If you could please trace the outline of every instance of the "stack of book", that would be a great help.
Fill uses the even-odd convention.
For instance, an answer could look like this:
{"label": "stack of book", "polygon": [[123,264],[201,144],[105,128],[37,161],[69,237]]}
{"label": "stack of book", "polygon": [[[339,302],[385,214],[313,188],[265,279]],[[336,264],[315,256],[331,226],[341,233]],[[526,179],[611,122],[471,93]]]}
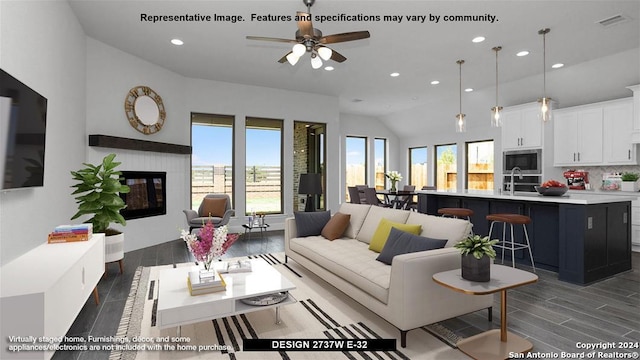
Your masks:
{"label": "stack of book", "polygon": [[89,223],[83,223],[85,224],[71,225],[61,225],[56,227],[53,232],[48,235],[48,243],[60,243],[82,241],[86,241],[92,236],[93,232],[93,225]]}
{"label": "stack of book", "polygon": [[197,271],[190,271],[187,281],[189,291],[192,296],[222,291],[226,290],[226,283],[220,274],[216,271],[205,272]]}

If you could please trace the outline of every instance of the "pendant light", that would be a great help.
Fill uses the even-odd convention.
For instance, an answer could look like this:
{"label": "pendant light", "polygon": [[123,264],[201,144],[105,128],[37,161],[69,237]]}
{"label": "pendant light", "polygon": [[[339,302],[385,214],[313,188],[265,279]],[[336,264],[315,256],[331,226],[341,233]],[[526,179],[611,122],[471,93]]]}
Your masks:
{"label": "pendant light", "polygon": [[501,116],[501,112],[503,109],[503,107],[498,105],[498,52],[503,48],[500,46],[496,46],[491,49],[495,52],[496,60],[496,87],[495,85],[496,99],[495,106],[491,108],[491,123],[492,127],[500,127],[502,123]]}
{"label": "pendant light", "polygon": [[550,121],[552,116],[551,111],[551,98],[546,97],[546,34],[550,33],[550,28],[545,28],[538,31],[538,34],[542,35],[543,39],[543,97],[537,101],[541,104],[539,117],[545,122]]}
{"label": "pendant light", "polygon": [[466,115],[462,113],[462,64],[466,61],[462,60],[455,61],[459,66],[459,112],[456,116],[456,132],[461,133],[466,131],[466,124],[465,117]]}

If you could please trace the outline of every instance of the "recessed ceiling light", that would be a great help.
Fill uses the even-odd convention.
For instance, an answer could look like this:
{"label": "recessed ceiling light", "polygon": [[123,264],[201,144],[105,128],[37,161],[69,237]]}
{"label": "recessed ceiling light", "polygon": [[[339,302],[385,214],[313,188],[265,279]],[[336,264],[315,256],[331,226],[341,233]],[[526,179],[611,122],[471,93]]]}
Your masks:
{"label": "recessed ceiling light", "polygon": [[178,45],[182,45],[185,43],[181,40],[176,38],[177,39],[172,39],[171,42],[172,44],[176,45],[180,46]]}
{"label": "recessed ceiling light", "polygon": [[478,36],[474,38],[473,37],[472,42],[477,43],[483,42],[485,39],[486,38],[482,36]]}
{"label": "recessed ceiling light", "polygon": [[529,51],[524,50],[519,52],[515,55],[519,57],[526,56],[529,54]]}
{"label": "recessed ceiling light", "polygon": [[334,69],[334,67],[332,66],[326,66],[324,69],[327,71],[333,71]]}
{"label": "recessed ceiling light", "polygon": [[400,74],[401,73],[395,72],[394,72],[389,75],[392,77],[398,77]]}
{"label": "recessed ceiling light", "polygon": [[429,83],[432,85],[436,85],[440,83],[438,80],[434,80]]}
{"label": "recessed ceiling light", "polygon": [[557,69],[562,67],[565,65],[562,63],[555,63],[557,64],[553,64],[552,67],[552,68]]}
{"label": "recessed ceiling light", "polygon": [[416,100],[418,100],[418,97],[417,96],[413,96],[411,99],[415,101]]}
{"label": "recessed ceiling light", "polygon": [[463,91],[467,92],[471,92],[474,90],[471,88],[467,88]]}

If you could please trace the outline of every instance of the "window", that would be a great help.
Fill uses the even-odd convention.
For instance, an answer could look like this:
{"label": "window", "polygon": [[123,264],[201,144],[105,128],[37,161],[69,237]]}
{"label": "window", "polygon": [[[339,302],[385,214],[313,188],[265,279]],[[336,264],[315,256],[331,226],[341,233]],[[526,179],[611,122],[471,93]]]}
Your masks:
{"label": "window", "polygon": [[374,141],[375,163],[375,185],[376,189],[386,189],[385,180],[385,174],[387,171],[387,139],[377,138]]}
{"label": "window", "polygon": [[191,113],[191,143],[192,147],[191,168],[191,203],[192,209],[197,210],[205,195],[211,193],[229,194],[233,205],[234,197],[233,167],[234,131],[234,116]]}
{"label": "window", "polygon": [[410,165],[409,170],[409,178],[410,180],[409,185],[414,185],[417,189],[421,189],[422,187],[427,185],[428,163],[427,153],[427,147],[419,147],[415,148],[409,148],[409,161]]}
{"label": "window", "polygon": [[282,147],[283,141],[283,120],[257,118],[246,118],[246,206],[245,211],[247,215],[253,212],[272,214],[278,214],[283,213],[283,195],[282,182],[283,174],[282,170],[283,158]]}
{"label": "window", "polygon": [[467,189],[488,190],[494,190],[494,143],[491,139],[490,141],[470,142],[466,144],[467,150]]}
{"label": "window", "polygon": [[457,185],[457,144],[449,144],[447,145],[436,145],[436,188],[439,190],[455,190]]}
{"label": "window", "polygon": [[[363,185],[367,184],[367,167],[366,163],[367,153],[367,137],[358,137],[346,136],[346,187],[350,186]],[[347,202],[350,201],[347,188],[345,188]]]}

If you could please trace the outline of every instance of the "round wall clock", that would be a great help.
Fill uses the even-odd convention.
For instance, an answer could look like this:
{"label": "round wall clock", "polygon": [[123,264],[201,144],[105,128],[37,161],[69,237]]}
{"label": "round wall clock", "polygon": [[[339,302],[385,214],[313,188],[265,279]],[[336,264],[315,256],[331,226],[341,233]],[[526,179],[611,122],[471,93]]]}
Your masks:
{"label": "round wall clock", "polygon": [[165,122],[166,114],[162,99],[157,93],[147,86],[136,86],[129,91],[125,100],[125,112],[128,120],[131,126],[140,132],[146,135],[153,134],[159,131]]}

